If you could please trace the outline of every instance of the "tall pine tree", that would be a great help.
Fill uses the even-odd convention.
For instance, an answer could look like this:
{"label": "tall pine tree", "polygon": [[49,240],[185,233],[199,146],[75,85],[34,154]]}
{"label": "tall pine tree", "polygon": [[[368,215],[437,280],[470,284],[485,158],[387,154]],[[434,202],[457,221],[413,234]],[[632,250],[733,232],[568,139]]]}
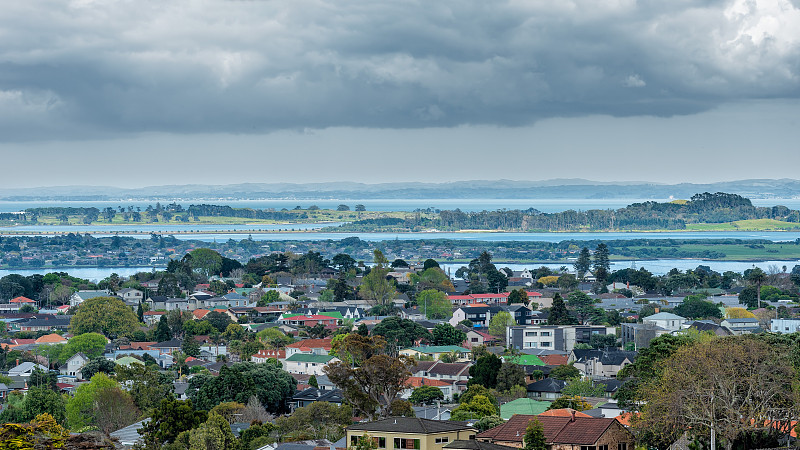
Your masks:
{"label": "tall pine tree", "polygon": [[588,271],[589,272],[591,265],[590,252],[587,247],[583,247],[574,265],[575,270],[579,279],[583,279]]}
{"label": "tall pine tree", "polygon": [[561,296],[557,292],[554,296],[548,319],[548,325],[568,325],[572,323],[572,319]]}

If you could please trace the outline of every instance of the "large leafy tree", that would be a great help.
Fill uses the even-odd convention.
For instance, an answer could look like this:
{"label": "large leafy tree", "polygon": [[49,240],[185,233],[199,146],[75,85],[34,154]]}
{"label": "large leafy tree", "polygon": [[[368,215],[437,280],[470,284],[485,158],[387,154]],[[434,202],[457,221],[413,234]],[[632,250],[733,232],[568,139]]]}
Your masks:
{"label": "large leafy tree", "polygon": [[695,319],[705,319],[722,318],[722,313],[719,307],[713,303],[706,300],[704,295],[692,295],[685,298],[683,302],[674,309],[675,314],[688,318]]}
{"label": "large leafy tree", "polygon": [[463,421],[467,420],[478,419],[488,416],[496,415],[500,412],[495,404],[485,395],[475,395],[470,401],[462,403],[451,412],[451,420],[459,420]]}
{"label": "large leafy tree", "polygon": [[195,401],[198,408],[209,409],[222,402],[231,401],[246,403],[251,396],[256,396],[261,403],[271,412],[285,411],[288,406],[287,402],[295,393],[296,381],[292,376],[280,368],[270,364],[257,364],[244,362],[222,368],[218,376],[202,375],[195,376],[190,382],[190,397]]}
{"label": "large leafy tree", "polygon": [[567,305],[574,310],[581,324],[585,323],[587,319],[593,315],[595,311],[594,305],[597,301],[581,291],[573,291],[567,295]]}
{"label": "large leafy tree", "polygon": [[407,319],[403,319],[396,316],[384,318],[372,331],[372,336],[383,336],[390,348],[395,350],[412,346],[418,341],[429,341],[431,336],[427,329],[418,323]]}
{"label": "large leafy tree", "polygon": [[206,248],[198,248],[189,253],[190,258],[189,263],[192,269],[197,272],[208,277],[215,274],[219,274],[219,272],[222,267],[223,259],[221,255],[214,250]]}
{"label": "large leafy tree", "polygon": [[444,395],[438,387],[424,385],[419,387],[414,390],[408,400],[413,404],[418,405],[429,405],[433,404],[438,400],[444,400]]}
{"label": "large leafy tree", "polygon": [[496,387],[498,373],[502,365],[502,360],[497,356],[491,353],[487,353],[487,354],[479,358],[474,365],[469,368],[470,379],[468,382],[468,386],[472,386],[474,384],[478,384],[488,389],[492,389]]}
{"label": "large leafy tree", "polygon": [[503,363],[497,374],[497,379],[496,389],[500,392],[506,392],[517,386],[526,387],[525,376],[525,372],[520,365],[508,362],[507,363]]}
{"label": "large leafy tree", "polygon": [[433,345],[443,346],[456,345],[462,345],[466,339],[466,333],[454,327],[448,323],[440,323],[435,326],[432,331],[432,339],[431,341]]}
{"label": "large leafy tree", "polygon": [[87,362],[81,370],[82,378],[91,380],[94,375],[98,373],[103,373],[107,375],[114,375],[116,368],[116,363],[102,356],[94,358]]}
{"label": "large leafy tree", "polygon": [[142,436],[143,448],[150,450],[160,449],[166,444],[174,442],[181,433],[193,429],[207,420],[207,411],[195,409],[191,400],[184,401],[168,398],[162,400],[152,413],[150,420],[138,431]]}
{"label": "large leafy tree", "polygon": [[108,340],[101,334],[91,332],[72,337],[62,348],[59,356],[59,360],[64,362],[77,353],[81,352],[91,359],[101,357],[108,342]]}
{"label": "large leafy tree", "polygon": [[153,364],[145,364],[133,363],[127,366],[123,365],[116,366],[116,374],[114,378],[122,385],[124,385],[132,397],[136,406],[141,410],[145,412],[150,411],[158,406],[164,398],[171,397],[173,389],[172,380],[170,376],[160,371],[157,365]]}
{"label": "large leafy tree", "polygon": [[100,333],[112,339],[119,337],[131,337],[138,327],[139,323],[135,313],[120,299],[111,297],[96,297],[85,301],[77,307],[77,311],[70,321],[70,330],[75,336],[87,333]]}
{"label": "large leafy tree", "polygon": [[424,311],[428,319],[445,319],[452,316],[452,305],[444,292],[434,289],[426,289],[418,294],[416,298],[417,303]]}
{"label": "large leafy tree", "polygon": [[657,364],[657,375],[641,385],[639,392],[642,403],[641,414],[634,424],[637,429],[647,432],[653,446],[673,442],[683,431],[699,438],[707,435],[712,424],[727,449],[732,448],[737,440],[752,432],[768,432],[792,422],[799,412],[796,400],[798,375],[793,359],[797,354],[796,342],[769,342],[770,338],[764,338],[753,335],[745,335],[703,340],[677,350],[674,354]]}
{"label": "large leafy tree", "polygon": [[352,358],[352,362],[338,361],[327,365],[324,369],[330,380],[343,391],[345,399],[354,407],[357,413],[366,415],[374,418],[387,416],[390,412],[391,405],[408,386],[407,381],[411,374],[410,369],[415,363],[414,359],[405,356],[395,357],[382,353],[385,348],[380,341],[371,345],[360,345],[353,348],[364,348],[364,352]]}
{"label": "large leafy tree", "polygon": [[488,330],[492,336],[499,336],[506,337],[506,330],[508,327],[517,325],[514,319],[509,312],[505,311],[501,311],[491,317]]}
{"label": "large leafy tree", "polygon": [[524,289],[520,288],[511,291],[507,299],[507,304],[516,304],[514,303],[527,304],[528,302],[528,296]]}
{"label": "large leafy tree", "polygon": [[279,417],[276,422],[279,434],[283,440],[334,439],[339,439],[344,436],[346,427],[353,423],[352,408],[347,404],[339,406],[326,402],[314,402],[307,406],[295,409],[291,415]]}
{"label": "large leafy tree", "polygon": [[397,293],[393,281],[387,280],[388,269],[381,267],[374,267],[369,273],[362,278],[362,282],[358,289],[360,296],[374,305],[385,305],[389,303],[396,297]]}
{"label": "large leafy tree", "polygon": [[571,364],[563,364],[553,368],[550,373],[550,378],[562,380],[567,380],[576,378],[580,376],[580,371]]}

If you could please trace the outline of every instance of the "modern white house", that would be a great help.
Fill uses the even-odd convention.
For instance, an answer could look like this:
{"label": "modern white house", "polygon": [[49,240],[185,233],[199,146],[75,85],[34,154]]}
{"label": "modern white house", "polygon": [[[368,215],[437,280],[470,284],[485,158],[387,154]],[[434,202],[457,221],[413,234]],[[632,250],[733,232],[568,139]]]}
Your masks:
{"label": "modern white house", "polygon": [[682,330],[684,324],[691,322],[689,319],[670,313],[661,312],[641,319],[643,323],[655,325],[671,332]]}
{"label": "modern white house", "polygon": [[790,333],[794,333],[800,331],[800,319],[772,319],[771,324],[770,331],[783,334]]}
{"label": "modern white house", "polygon": [[506,328],[506,338],[509,345],[519,350],[540,349],[571,352],[578,343],[589,343],[592,335],[610,335],[616,332],[615,327],[610,327],[594,325],[566,325],[562,326],[550,325],[529,325],[525,326],[511,326]]}

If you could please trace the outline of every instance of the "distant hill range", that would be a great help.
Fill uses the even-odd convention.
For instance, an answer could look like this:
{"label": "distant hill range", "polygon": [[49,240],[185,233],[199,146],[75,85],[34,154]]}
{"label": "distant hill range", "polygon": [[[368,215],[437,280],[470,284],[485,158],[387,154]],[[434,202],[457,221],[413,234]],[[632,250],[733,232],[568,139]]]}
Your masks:
{"label": "distant hill range", "polygon": [[665,184],[642,182],[599,182],[580,179],[555,179],[543,181],[480,180],[439,183],[390,183],[368,184],[349,182],[307,183],[302,184],[282,183],[250,183],[226,185],[169,185],[138,188],[122,188],[98,186],[69,186],[5,189],[0,189],[0,201],[36,201],[59,200],[84,201],[222,199],[427,199],[435,198],[456,199],[593,199],[638,198],[644,199],[689,198],[697,192],[726,192],[754,199],[800,197],[800,180],[788,179],[758,179],[700,184],[689,183]]}

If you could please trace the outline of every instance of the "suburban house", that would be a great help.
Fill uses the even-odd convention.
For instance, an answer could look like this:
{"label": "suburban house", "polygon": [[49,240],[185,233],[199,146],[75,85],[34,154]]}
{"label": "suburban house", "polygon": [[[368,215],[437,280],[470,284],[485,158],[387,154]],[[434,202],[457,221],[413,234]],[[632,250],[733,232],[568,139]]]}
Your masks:
{"label": "suburban house", "polygon": [[726,319],[722,321],[720,325],[728,328],[736,335],[756,333],[762,332],[758,319],[754,318],[740,318],[736,319]]}
{"label": "suburban house", "polygon": [[30,362],[24,362],[10,369],[9,370],[7,375],[11,378],[17,377],[26,379],[30,377],[33,371],[38,368],[40,370],[44,372],[48,372],[48,368],[43,365]]}
{"label": "suburban house", "polygon": [[614,348],[608,349],[573,349],[570,355],[568,362],[581,371],[585,376],[593,378],[615,378],[618,372],[624,367],[632,363],[637,355],[636,351],[625,351]]}
{"label": "suburban house", "polygon": [[332,338],[327,338],[323,339],[306,339],[290,344],[285,347],[285,354],[287,358],[299,353],[321,355],[328,355],[332,348]]}
{"label": "suburban house", "polygon": [[473,304],[460,307],[453,312],[453,317],[449,319],[448,323],[454,327],[464,320],[469,320],[473,325],[475,327],[487,328],[492,317],[503,310],[503,309],[497,306],[492,306]]}
{"label": "suburban house", "polygon": [[285,314],[280,318],[278,319],[278,323],[290,325],[313,327],[319,324],[328,327],[335,327],[339,321],[337,318],[325,315],[301,314],[295,315],[291,314],[287,315]]}
{"label": "suburban house", "polygon": [[566,386],[566,381],[550,378],[546,378],[527,385],[527,397],[537,400],[542,400],[553,401],[560,397],[561,397],[561,390]]}
{"label": "suburban house", "polygon": [[435,387],[441,390],[446,402],[452,401],[455,388],[454,383],[441,380],[419,377],[409,377],[407,381],[409,388],[405,389],[401,394],[401,398],[408,399],[413,392],[413,390],[422,386],[430,386]]}
{"label": "suburban house", "polygon": [[785,334],[790,333],[794,333],[800,330],[800,319],[772,319],[771,324],[770,331],[777,333]]}
{"label": "suburban house", "polygon": [[160,355],[171,355],[175,352],[181,350],[182,346],[182,339],[173,339],[171,340],[157,343],[149,346],[149,349],[158,351]]}
{"label": "suburban house", "polygon": [[70,298],[70,306],[74,307],[79,305],[85,301],[97,297],[105,297],[110,295],[110,292],[107,290],[83,290],[74,293]]}
{"label": "suburban house", "polygon": [[313,387],[309,387],[293,396],[290,402],[290,407],[293,412],[295,409],[308,406],[315,402],[322,402],[331,403],[340,406],[343,401],[343,396],[342,391],[337,389],[325,391]]}
{"label": "suburban house", "polygon": [[496,337],[484,332],[475,330],[463,328],[460,324],[458,328],[466,331],[466,339],[462,346],[470,348],[477,346],[485,345],[486,346],[491,346],[499,342],[499,339]]}
{"label": "suburban house", "polygon": [[258,363],[264,363],[271,358],[280,361],[284,360],[286,357],[286,351],[284,350],[262,349],[257,353],[251,356],[251,362]]}
{"label": "suburban house", "polygon": [[31,332],[60,330],[64,331],[68,330],[70,321],[73,316],[67,315],[38,315],[28,319],[15,322],[11,325],[12,331],[31,331]]}
{"label": "suburban house", "polygon": [[413,450],[439,450],[453,441],[474,439],[477,433],[475,428],[458,422],[442,421],[417,418],[401,417],[392,417],[382,420],[365,423],[357,423],[346,428],[346,441],[348,446],[355,446],[359,438],[368,434],[373,440],[378,450],[408,449]]}
{"label": "suburban house", "polygon": [[612,327],[589,325],[550,326],[546,325],[529,325],[525,326],[512,326],[506,328],[506,338],[509,345],[519,350],[538,349],[554,350],[568,352],[572,351],[577,343],[589,343],[592,335],[606,335],[615,334],[616,330]]}
{"label": "suburban house", "polygon": [[64,344],[68,341],[64,337],[60,335],[55,333],[44,335],[36,339],[35,342],[38,345],[47,345]]}
{"label": "suburban house", "polygon": [[411,369],[412,375],[418,377],[429,378],[453,382],[457,382],[461,381],[465,382],[469,380],[469,367],[472,366],[468,363],[444,363],[440,361],[418,361],[417,365]]}
{"label": "suburban house", "polygon": [[81,370],[90,359],[86,355],[81,352],[78,352],[67,360],[59,369],[60,374],[66,376],[73,376],[79,379],[83,379],[81,372]]}
{"label": "suburban house", "polygon": [[469,361],[471,358],[471,350],[462,347],[450,345],[451,346],[423,346],[407,348],[399,351],[399,355],[412,356],[417,359],[421,359],[421,357],[433,358],[433,360],[440,360],[443,355],[449,355],[455,353],[458,361]]}
{"label": "suburban house", "polygon": [[19,305],[20,308],[25,305],[29,305],[33,307],[37,306],[36,305],[36,301],[33,300],[23,296],[19,296],[10,300],[9,303],[15,305]]}
{"label": "suburban house", "polygon": [[522,448],[525,431],[530,421],[537,419],[543,426],[547,448],[554,450],[633,450],[635,446],[635,440],[631,432],[626,429],[620,422],[613,418],[580,417],[576,415],[566,416],[550,416],[542,414],[537,416],[529,415],[514,415],[506,423],[485,431],[477,435],[476,440],[513,447]]}
{"label": "suburban house", "polygon": [[125,288],[117,291],[117,296],[121,298],[126,304],[131,305],[136,305],[142,302],[143,298],[143,292],[140,290],[132,288]]}
{"label": "suburban house", "polygon": [[671,313],[662,312],[643,318],[642,322],[646,324],[651,324],[660,327],[669,331],[678,331],[682,329],[684,324],[690,322],[690,320]]}
{"label": "suburban house", "polygon": [[326,355],[309,354],[301,353],[297,353],[287,358],[283,361],[283,363],[285,370],[290,373],[312,375],[324,375],[323,368],[329,363],[339,361],[339,359],[332,356]]}

